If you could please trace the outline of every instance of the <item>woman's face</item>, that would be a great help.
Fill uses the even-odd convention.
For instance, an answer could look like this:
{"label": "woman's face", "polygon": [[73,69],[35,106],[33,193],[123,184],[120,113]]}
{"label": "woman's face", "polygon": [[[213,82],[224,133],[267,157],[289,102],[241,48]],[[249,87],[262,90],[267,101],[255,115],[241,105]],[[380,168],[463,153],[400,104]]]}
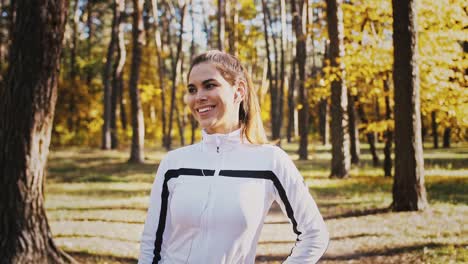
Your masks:
{"label": "woman's face", "polygon": [[213,64],[208,62],[203,62],[193,67],[188,78],[187,103],[192,113],[203,129],[209,134],[218,133],[228,133],[239,128],[239,107],[244,94],[244,83],[234,86],[227,82]]}

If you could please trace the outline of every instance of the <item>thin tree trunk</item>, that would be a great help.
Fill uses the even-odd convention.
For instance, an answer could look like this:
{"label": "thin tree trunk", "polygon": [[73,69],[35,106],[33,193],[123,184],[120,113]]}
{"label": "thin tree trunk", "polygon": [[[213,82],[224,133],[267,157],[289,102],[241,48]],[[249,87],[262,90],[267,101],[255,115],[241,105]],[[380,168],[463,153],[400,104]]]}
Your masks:
{"label": "thin tree trunk", "polygon": [[[118,142],[117,119],[117,107],[124,101],[121,99],[123,88],[123,70],[125,63],[126,59],[126,55],[124,34],[123,13],[125,9],[125,0],[118,0],[116,1],[118,13],[118,21],[117,56],[115,60],[112,82],[111,109],[111,148],[114,149],[118,148]],[[123,115],[126,116],[125,112],[125,108],[121,106],[119,111],[124,111]]]}
{"label": "thin tree trunk", "polygon": [[308,92],[305,86],[306,78],[306,59],[307,55],[306,48],[306,38],[304,34],[302,12],[303,0],[299,0],[297,5],[295,0],[291,0],[291,9],[293,16],[293,26],[295,31],[296,41],[296,56],[299,75],[298,99],[300,106],[298,116],[300,140],[298,154],[299,152],[299,159],[303,160],[307,160],[308,156],[308,140],[309,118],[309,113]]}
{"label": "thin tree trunk", "polygon": [[158,76],[159,86],[161,93],[160,92],[161,105],[162,137],[162,145],[166,147],[167,141],[167,132],[166,109],[166,92],[164,80],[164,69],[165,67],[162,55],[162,47],[161,34],[159,28],[159,23],[158,4],[157,0],[151,0],[152,6],[153,17],[155,20],[154,25],[155,23],[155,31],[154,35],[155,41],[155,48],[157,60]]}
{"label": "thin tree trunk", "polygon": [[424,184],[424,165],[421,135],[420,101],[419,84],[418,53],[417,49],[418,45],[416,20],[417,18],[417,1],[413,0],[392,0],[393,12],[393,35],[394,57],[394,77],[395,121],[395,174],[393,188],[393,208],[397,211],[412,211],[425,209],[428,205],[426,195],[426,190]]}
{"label": "thin tree trunk", "polygon": [[170,105],[169,122],[169,126],[168,135],[169,139],[167,143],[166,147],[169,151],[171,148],[171,139],[173,119],[174,111],[176,107],[175,105],[176,101],[176,92],[177,68],[180,58],[182,49],[183,35],[183,26],[185,18],[186,12],[186,4],[184,0],[181,7],[181,14],[180,29],[178,38],[177,49],[175,57],[171,56],[172,58],[172,79],[171,100]]}
{"label": "thin tree trunk", "polygon": [[294,120],[295,122],[295,103],[294,99],[296,75],[296,70],[297,60],[295,55],[294,53],[292,57],[293,57],[291,65],[292,69],[288,87],[288,95],[287,99],[288,103],[288,120],[287,135],[287,139],[288,143],[292,142],[294,128],[295,126]]}
{"label": "thin tree trunk", "polygon": [[[375,167],[379,166],[380,161],[377,153],[376,146],[375,132],[367,132],[366,135],[367,141],[369,145],[371,154],[372,155],[373,165]],[[359,104],[357,108],[358,113],[362,122],[366,124],[369,124],[369,120],[368,120],[362,104]]]}
{"label": "thin tree trunk", "polygon": [[349,127],[350,141],[350,145],[351,163],[354,164],[359,164],[360,158],[360,146],[359,137],[358,124],[358,120],[355,107],[356,96],[353,96],[348,93],[348,109],[347,107],[349,118]]}
{"label": "thin tree trunk", "polygon": [[219,50],[224,51],[225,28],[225,18],[226,20],[225,13],[226,6],[225,1],[227,0],[217,0],[218,8],[217,22],[218,30],[218,41],[217,45]]}
{"label": "thin tree trunk", "polygon": [[[86,53],[87,58],[90,62],[93,58],[92,57],[92,48],[93,44],[92,42],[94,35],[94,29],[92,20],[93,18],[93,3],[95,3],[91,0],[88,0],[86,7],[87,18],[86,23],[88,30],[88,36],[86,42],[87,40]],[[94,76],[92,67],[88,67],[86,71],[86,83],[89,88],[90,86],[93,78]]]}
{"label": "thin tree trunk", "polygon": [[268,25],[270,24],[269,19],[268,12],[269,14],[268,8],[266,4],[266,0],[262,0],[263,21],[264,33],[265,45],[267,61],[267,77],[269,82],[270,100],[271,104],[270,111],[271,120],[272,140],[276,140],[279,138],[277,126],[277,113],[278,109],[277,100],[278,95],[276,86],[276,82],[274,82],[274,78],[276,81],[276,73],[273,73],[273,69],[272,66],[270,46]]}
{"label": "thin tree trunk", "polygon": [[104,108],[103,115],[102,140],[101,149],[111,149],[111,120],[112,90],[111,83],[112,65],[114,53],[116,46],[116,41],[118,34],[118,23],[119,11],[117,7],[117,0],[115,0],[113,4],[113,19],[111,27],[111,38],[108,47],[106,58],[106,63],[104,68],[103,77],[104,90],[103,101]]}
{"label": "thin tree trunk", "polygon": [[9,65],[5,88],[0,90],[0,164],[0,247],[1,263],[57,263],[74,262],[71,258],[59,249],[54,243],[47,218],[44,203],[45,172],[57,97],[57,84],[59,75],[60,57],[66,21],[67,1],[59,0],[50,0],[34,1],[18,0],[13,3],[18,13],[11,30],[12,45],[9,54]]}
{"label": "thin tree trunk", "polygon": [[437,118],[437,113],[436,111],[432,111],[431,114],[432,127],[433,145],[434,148],[437,149],[439,148],[438,138],[438,134],[437,129],[438,131]]}
{"label": "thin tree trunk", "polygon": [[329,128],[329,107],[328,102],[326,98],[320,100],[319,105],[319,119],[320,133],[322,141],[322,145],[326,146],[327,145],[328,145],[330,141],[329,136],[330,133]]}
{"label": "thin tree trunk", "polygon": [[344,32],[342,4],[342,0],[326,0],[327,10],[328,31],[330,40],[330,58],[331,66],[339,77],[333,81],[331,85],[331,134],[332,148],[331,177],[341,178],[345,178],[349,176],[350,162],[348,120],[347,105],[348,107],[347,90],[345,83],[345,69],[343,61],[344,53]]}
{"label": "thin tree trunk", "polygon": [[72,31],[71,34],[70,60],[70,69],[69,73],[70,83],[71,84],[69,96],[68,107],[67,124],[69,131],[76,131],[76,122],[77,98],[76,100],[75,95],[77,88],[77,72],[78,72],[76,60],[77,54],[78,33],[79,13],[79,0],[75,0],[73,3],[73,15],[70,26]]}
{"label": "thin tree trunk", "polygon": [[144,0],[133,0],[133,4],[134,10],[133,14],[132,37],[132,60],[129,85],[130,92],[132,125],[132,137],[131,150],[129,162],[134,163],[144,163],[144,141],[145,135],[143,111],[141,105],[141,101],[138,86],[140,72],[140,68],[142,56],[142,50],[145,43],[144,27],[142,13]]}
{"label": "thin tree trunk", "polygon": [[[393,139],[393,132],[390,128],[385,131],[385,136],[384,159],[384,173],[385,177],[391,177],[392,175],[392,160],[391,155]],[[386,112],[386,120],[388,121],[392,120],[392,112],[390,104],[390,98],[389,94],[390,88],[390,79],[387,77],[384,81],[385,106]]]}
{"label": "thin tree trunk", "polygon": [[450,148],[451,142],[451,129],[452,128],[449,127],[445,128],[443,138],[443,148]]}

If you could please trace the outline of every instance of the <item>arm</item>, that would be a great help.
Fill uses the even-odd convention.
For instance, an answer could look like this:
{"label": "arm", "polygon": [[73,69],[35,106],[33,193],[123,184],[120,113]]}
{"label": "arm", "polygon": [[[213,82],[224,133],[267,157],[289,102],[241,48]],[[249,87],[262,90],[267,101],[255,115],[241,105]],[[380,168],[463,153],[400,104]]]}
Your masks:
{"label": "arm", "polygon": [[297,241],[290,255],[284,263],[288,264],[299,263],[297,264],[316,263],[320,259],[327,249],[329,241],[329,233],[315,202],[311,196],[309,190],[300,173],[288,155],[282,150],[278,148],[275,157],[274,172],[279,180],[275,189],[275,198],[282,210],[288,217],[292,223],[294,231],[298,236]]}
{"label": "arm", "polygon": [[150,197],[149,206],[144,227],[140,243],[140,253],[139,257],[138,264],[149,264],[153,263],[154,253],[156,234],[159,222],[160,213],[161,205],[161,197],[162,187],[164,180],[164,175],[167,170],[166,159],[163,159],[160,164],[158,168],[154,182],[152,186]]}

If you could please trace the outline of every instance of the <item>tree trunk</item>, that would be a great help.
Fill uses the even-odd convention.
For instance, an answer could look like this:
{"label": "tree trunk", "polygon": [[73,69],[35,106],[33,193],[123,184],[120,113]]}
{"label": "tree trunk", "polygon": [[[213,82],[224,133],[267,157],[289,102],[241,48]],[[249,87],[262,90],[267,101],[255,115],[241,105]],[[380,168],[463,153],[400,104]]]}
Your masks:
{"label": "tree trunk", "polygon": [[287,138],[288,144],[292,142],[294,128],[295,126],[294,119],[295,121],[295,104],[294,95],[295,91],[296,71],[297,60],[295,55],[294,53],[292,57],[293,57],[291,65],[292,69],[288,87],[288,95],[287,99],[288,103],[288,121],[287,134]]}
{"label": "tree trunk", "polygon": [[443,138],[443,148],[450,148],[451,142],[451,129],[452,128],[449,127],[445,128]]}
{"label": "tree trunk", "polygon": [[162,47],[161,34],[159,28],[159,23],[158,4],[157,0],[151,0],[152,6],[153,17],[155,20],[154,25],[155,23],[155,31],[154,35],[155,41],[155,49],[157,60],[158,76],[159,86],[161,93],[160,92],[161,106],[161,114],[162,128],[161,126],[162,134],[162,145],[166,147],[167,137],[167,132],[166,109],[166,101],[165,96],[166,98],[165,92],[166,92],[164,80],[165,73],[165,67],[162,55]]}
{"label": "tree trunk", "polygon": [[392,0],[393,12],[393,35],[394,57],[394,72],[393,76],[394,80],[395,119],[395,174],[393,188],[393,208],[397,211],[407,211],[424,210],[427,206],[426,190],[424,184],[424,165],[421,135],[420,101],[419,82],[418,55],[417,26],[416,22],[417,16],[417,11],[416,9],[417,1],[413,0]]}
{"label": "tree trunk", "polygon": [[79,5],[78,6],[79,1],[75,0],[73,3],[73,15],[70,25],[72,32],[71,31],[70,60],[70,69],[69,73],[70,83],[70,90],[68,104],[67,126],[70,131],[75,131],[77,128],[76,120],[77,112],[76,114],[77,106],[77,100],[76,96],[77,86],[77,76],[78,72],[76,60],[77,56],[78,32],[79,17],[80,12]]}
{"label": "tree trunk", "polygon": [[326,146],[327,145],[328,145],[330,141],[329,136],[330,133],[329,128],[329,107],[328,102],[326,98],[324,98],[320,100],[319,105],[319,128],[322,141],[322,145]]}
{"label": "tree trunk", "polygon": [[141,105],[140,95],[138,87],[139,78],[142,55],[142,49],[145,43],[144,27],[142,14],[143,8],[144,0],[133,0],[133,4],[134,10],[133,14],[132,37],[132,61],[129,85],[130,92],[132,125],[132,137],[131,150],[129,162],[134,163],[144,163],[144,140],[145,134],[143,112]]}
{"label": "tree trunk", "polygon": [[358,120],[355,107],[356,96],[351,96],[353,95],[348,94],[348,102],[349,100],[348,107],[349,123],[350,145],[351,163],[356,165],[359,164],[360,158],[360,146],[359,137],[358,124]]}
{"label": "tree trunk", "polygon": [[[123,95],[123,70],[125,63],[126,59],[126,55],[124,33],[124,29],[123,16],[122,14],[125,10],[125,0],[117,0],[116,2],[117,6],[118,14],[117,22],[118,20],[117,45],[117,54],[114,66],[112,82],[111,109],[111,148],[115,150],[118,146],[117,116],[118,106],[123,103],[122,97]],[[123,105],[120,106],[120,111],[123,111],[123,116],[126,116],[125,109]],[[121,117],[122,127],[127,126],[123,124]],[[121,115],[122,118],[122,112]]]}
{"label": "tree trunk", "polygon": [[[86,53],[87,58],[90,62],[93,58],[92,57],[92,48],[93,44],[92,42],[94,35],[93,18],[93,5],[94,1],[88,0],[86,7],[87,18],[86,23],[88,30],[88,36],[86,42],[87,40]],[[91,85],[92,80],[94,76],[92,67],[88,67],[86,71],[86,83],[89,88]]]}
{"label": "tree trunk", "polygon": [[[385,136],[384,159],[384,173],[385,177],[391,177],[392,175],[392,160],[391,156],[393,137],[393,132],[390,128],[385,131]],[[390,104],[390,98],[389,94],[390,86],[389,81],[390,83],[390,79],[387,77],[384,81],[385,106],[386,112],[386,120],[388,121],[392,120],[392,112]]]}
{"label": "tree trunk", "polygon": [[217,43],[219,51],[224,51],[225,28],[225,19],[226,19],[225,15],[226,5],[225,0],[217,0],[218,8],[217,22],[218,30],[218,43]]}
{"label": "tree trunk", "polygon": [[434,148],[437,149],[439,148],[438,137],[437,129],[438,129],[437,121],[436,116],[437,115],[436,111],[432,111],[431,114],[432,127],[433,145]]}
{"label": "tree trunk", "polygon": [[350,162],[348,121],[347,106],[348,108],[347,89],[345,85],[345,70],[343,61],[344,53],[344,32],[342,4],[342,0],[326,0],[327,10],[328,31],[330,40],[330,58],[331,66],[339,77],[333,81],[331,85],[331,134],[332,148],[331,177],[341,178],[345,178],[349,176]]}
{"label": "tree trunk", "polygon": [[[279,139],[278,118],[278,100],[277,77],[276,78],[277,72],[273,72],[273,63],[271,60],[271,55],[269,38],[270,38],[269,34],[268,25],[270,24],[270,20],[268,7],[266,3],[266,0],[262,0],[263,21],[264,33],[265,44],[267,63],[267,77],[269,81],[270,100],[271,104],[270,111],[271,122],[272,140],[274,141]],[[275,52],[275,59],[277,54]],[[272,46],[275,47],[275,45]]]}
{"label": "tree trunk", "polygon": [[291,11],[293,15],[293,27],[295,31],[296,41],[296,58],[299,75],[298,100],[300,106],[299,109],[299,132],[300,138],[298,154],[299,154],[299,159],[303,160],[307,160],[308,156],[308,149],[307,151],[308,143],[309,115],[308,90],[305,88],[306,76],[306,59],[307,55],[306,50],[306,38],[304,34],[302,12],[303,4],[303,0],[299,0],[298,4],[295,0],[291,0]]}
{"label": "tree trunk", "polygon": [[104,90],[103,101],[104,108],[103,115],[102,140],[101,149],[111,149],[111,124],[112,90],[111,82],[112,66],[114,53],[116,46],[116,41],[118,34],[118,28],[119,10],[117,6],[117,0],[115,0],[113,4],[113,19],[111,29],[111,38],[108,47],[105,68],[104,66],[103,79]]}
{"label": "tree trunk", "polygon": [[12,42],[5,88],[0,90],[0,215],[0,263],[59,263],[74,262],[71,258],[59,249],[53,241],[44,206],[45,169],[48,155],[54,114],[57,96],[57,83],[59,75],[60,56],[66,21],[67,0],[50,0],[34,1],[18,0],[14,2],[18,14],[11,31]]}
{"label": "tree trunk", "polygon": [[181,55],[183,40],[183,26],[185,18],[186,12],[186,4],[184,0],[181,7],[181,17],[179,34],[178,38],[177,49],[175,57],[171,56],[172,60],[172,79],[171,100],[170,105],[169,122],[168,139],[166,147],[167,151],[171,149],[171,136],[172,132],[173,120],[174,111],[176,107],[176,92],[177,84],[176,86],[177,76],[177,72],[179,62]]}
{"label": "tree trunk", "polygon": [[[376,145],[375,132],[369,132],[365,134],[370,148],[371,156],[372,154],[373,166],[375,167],[379,166],[380,161],[379,160],[376,148]],[[357,108],[360,118],[363,123],[368,124],[370,120],[368,120],[362,104],[359,104]]]}

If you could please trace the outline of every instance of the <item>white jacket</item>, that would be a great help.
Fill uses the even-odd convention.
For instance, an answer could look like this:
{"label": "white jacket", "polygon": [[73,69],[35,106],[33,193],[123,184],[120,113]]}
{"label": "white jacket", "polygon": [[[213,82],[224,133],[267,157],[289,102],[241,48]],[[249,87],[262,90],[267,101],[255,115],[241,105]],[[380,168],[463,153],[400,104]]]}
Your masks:
{"label": "white jacket", "polygon": [[278,147],[269,145],[255,145],[241,142],[239,130],[225,135],[219,134],[209,135],[204,132],[202,142],[169,152],[160,165],[151,191],[149,208],[142,236],[139,264],[159,263],[168,264],[190,263],[195,264],[235,264],[254,263],[257,243],[265,218],[273,201],[277,201],[283,211],[291,221],[294,232],[298,235],[296,243],[285,263],[316,263],[324,253],[328,245],[329,237],[324,221],[299,172],[287,154]]}

